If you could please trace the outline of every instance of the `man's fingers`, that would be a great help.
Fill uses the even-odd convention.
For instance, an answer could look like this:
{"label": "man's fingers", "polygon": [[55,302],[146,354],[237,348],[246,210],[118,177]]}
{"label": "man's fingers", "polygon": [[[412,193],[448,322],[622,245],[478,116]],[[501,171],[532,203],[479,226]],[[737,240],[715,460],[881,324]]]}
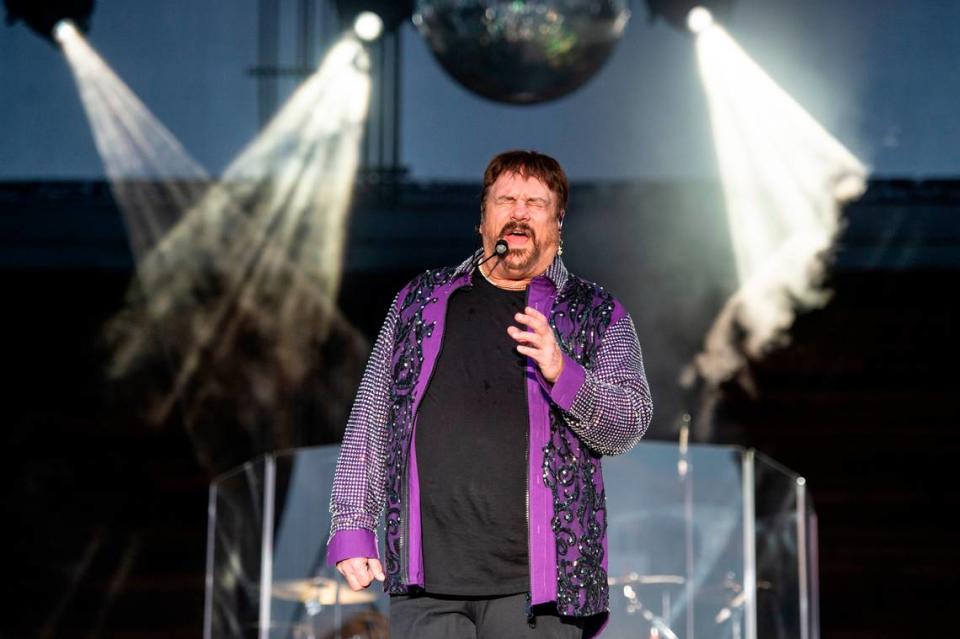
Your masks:
{"label": "man's fingers", "polygon": [[519,343],[537,346],[542,346],[543,337],[542,336],[532,332],[522,330],[516,327],[510,326],[508,329],[508,334]]}
{"label": "man's fingers", "polygon": [[[375,576],[376,571],[383,572],[379,561],[375,559],[359,558],[352,558],[338,563],[336,567],[346,580],[352,590],[357,591],[364,589],[370,584]],[[375,562],[376,566],[372,566]]]}
{"label": "man's fingers", "polygon": [[518,345],[517,348],[518,352],[522,354],[530,357],[536,360],[539,365],[540,359],[542,356],[540,350],[527,346],[522,345]]}
{"label": "man's fingers", "polygon": [[366,571],[367,568],[368,558],[356,557],[345,560],[337,564],[338,568],[343,567],[342,573],[345,575],[348,573],[358,575]]}
{"label": "man's fingers", "polygon": [[563,369],[563,363],[554,334],[544,315],[532,307],[526,307],[526,313],[519,313],[515,315],[516,320],[532,329],[524,331],[517,327],[513,326],[508,327],[507,332],[518,344],[516,348],[518,352],[533,359],[548,382],[554,383]]}
{"label": "man's fingers", "polygon": [[[540,334],[545,334],[550,328],[542,314],[538,314],[538,316],[528,313],[517,313],[514,318],[519,322],[531,328],[536,332]],[[527,310],[535,310],[528,307]]]}
{"label": "man's fingers", "polygon": [[385,580],[385,575],[380,561],[376,559],[369,559],[369,567],[375,579],[381,582]]}
{"label": "man's fingers", "polygon": [[532,318],[537,324],[537,325],[545,330],[549,330],[549,323],[545,315],[533,307],[527,306],[524,310],[524,314]]}
{"label": "man's fingers", "polygon": [[349,587],[354,591],[359,591],[364,589],[366,587],[360,581],[354,573],[347,573],[345,577]]}
{"label": "man's fingers", "polygon": [[355,572],[351,563],[353,560],[346,560],[341,562],[337,563],[336,568],[344,578],[351,589],[356,591],[360,589],[355,576]]}
{"label": "man's fingers", "polygon": [[546,316],[535,308],[530,306],[526,306],[524,311],[525,313],[534,317],[542,321],[546,322]]}

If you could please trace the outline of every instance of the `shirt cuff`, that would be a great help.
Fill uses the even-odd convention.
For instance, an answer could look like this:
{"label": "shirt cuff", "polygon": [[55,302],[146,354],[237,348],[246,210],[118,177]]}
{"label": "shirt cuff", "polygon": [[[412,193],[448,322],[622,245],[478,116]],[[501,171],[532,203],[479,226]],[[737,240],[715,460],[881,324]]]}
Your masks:
{"label": "shirt cuff", "polygon": [[327,564],[334,567],[338,562],[348,559],[359,557],[379,559],[376,536],[374,532],[362,529],[352,529],[348,530],[342,530],[334,534],[327,545]]}
{"label": "shirt cuff", "polygon": [[563,366],[561,374],[552,385],[539,374],[540,383],[547,392],[553,403],[568,413],[576,396],[584,382],[586,373],[584,368],[567,354],[563,353]]}

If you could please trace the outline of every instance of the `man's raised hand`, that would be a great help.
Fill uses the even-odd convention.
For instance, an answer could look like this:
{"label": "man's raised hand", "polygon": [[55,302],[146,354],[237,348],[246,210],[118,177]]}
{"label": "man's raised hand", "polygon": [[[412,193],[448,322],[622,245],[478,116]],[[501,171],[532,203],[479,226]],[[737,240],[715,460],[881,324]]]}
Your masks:
{"label": "man's raised hand", "polygon": [[515,320],[532,330],[525,331],[513,326],[508,327],[507,332],[512,338],[518,342],[517,351],[530,357],[536,361],[544,378],[550,383],[554,383],[561,374],[563,366],[562,352],[556,342],[553,331],[544,315],[532,307],[527,306],[522,313],[515,314]]}

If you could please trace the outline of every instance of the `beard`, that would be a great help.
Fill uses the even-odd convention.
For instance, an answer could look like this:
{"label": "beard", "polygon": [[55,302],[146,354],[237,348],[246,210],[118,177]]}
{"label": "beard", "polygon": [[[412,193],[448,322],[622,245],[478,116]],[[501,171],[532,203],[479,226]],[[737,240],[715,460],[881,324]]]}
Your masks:
{"label": "beard", "polygon": [[549,237],[540,238],[527,223],[512,221],[504,225],[499,234],[499,238],[504,238],[509,234],[520,231],[526,234],[530,241],[530,245],[523,248],[510,248],[502,261],[505,268],[517,271],[527,271],[536,265],[542,257],[546,247],[557,244],[559,235],[556,231],[548,233]]}

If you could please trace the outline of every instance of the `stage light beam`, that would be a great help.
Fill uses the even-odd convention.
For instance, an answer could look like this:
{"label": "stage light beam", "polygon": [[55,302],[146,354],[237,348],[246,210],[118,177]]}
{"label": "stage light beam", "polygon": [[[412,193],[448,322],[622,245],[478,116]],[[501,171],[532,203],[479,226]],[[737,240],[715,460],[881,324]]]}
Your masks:
{"label": "stage light beam", "polygon": [[[350,378],[352,364],[363,359],[364,341],[333,303],[340,283],[347,216],[369,97],[369,58],[363,46],[352,36],[332,46],[318,70],[296,90],[268,125],[231,164],[219,180],[213,180],[100,57],[76,28],[64,23],[56,32],[72,72],[117,204],[123,214],[138,270],[128,306],[110,322],[107,339],[113,350],[110,373],[115,380],[135,379],[154,362],[174,369],[168,386],[154,378],[138,406],[151,423],[162,424],[175,415],[184,416],[188,430],[228,403],[217,403],[228,386],[237,412],[219,417],[253,434],[263,424],[279,425],[292,393],[329,375]],[[331,339],[346,356],[340,361],[325,361],[319,354]],[[333,416],[349,398],[331,396],[323,401]],[[131,381],[142,395],[144,388]]]}
{"label": "stage light beam", "polygon": [[187,208],[195,203],[209,180],[206,171],[194,161],[178,141],[123,82],[97,53],[71,21],[60,21],[56,26],[55,35],[68,61],[101,158],[115,198],[123,213],[134,257],[139,262],[173,227]]}
{"label": "stage light beam", "polygon": [[821,287],[830,253],[841,224],[841,205],[864,192],[867,168],[763,71],[721,26],[715,24],[697,34],[696,45],[700,73],[707,99],[740,289],[727,302],[707,336],[704,350],[695,360],[695,370],[715,388],[742,370],[748,357],[758,359],[786,341],[797,310],[821,307],[830,297]]}
{"label": "stage light beam", "polygon": [[[331,47],[319,69],[297,89],[263,131],[245,149],[140,266],[140,278],[148,295],[145,308],[135,311],[151,322],[169,327],[176,335],[177,371],[170,389],[154,408],[155,419],[162,422],[178,406],[190,422],[202,420],[204,406],[222,381],[210,371],[222,371],[225,379],[233,379],[241,345],[251,341],[272,345],[259,361],[249,363],[244,374],[255,381],[267,414],[278,409],[272,389],[298,388],[312,367],[317,345],[332,337],[354,345],[362,342],[334,305],[340,281],[347,219],[369,98],[369,59],[360,42],[347,37]],[[129,332],[124,350],[134,351],[150,347],[137,332]],[[115,362],[117,375],[136,361],[129,357]],[[178,310],[185,306],[192,309],[188,317]],[[214,297],[204,296],[210,290],[218,291]]]}

